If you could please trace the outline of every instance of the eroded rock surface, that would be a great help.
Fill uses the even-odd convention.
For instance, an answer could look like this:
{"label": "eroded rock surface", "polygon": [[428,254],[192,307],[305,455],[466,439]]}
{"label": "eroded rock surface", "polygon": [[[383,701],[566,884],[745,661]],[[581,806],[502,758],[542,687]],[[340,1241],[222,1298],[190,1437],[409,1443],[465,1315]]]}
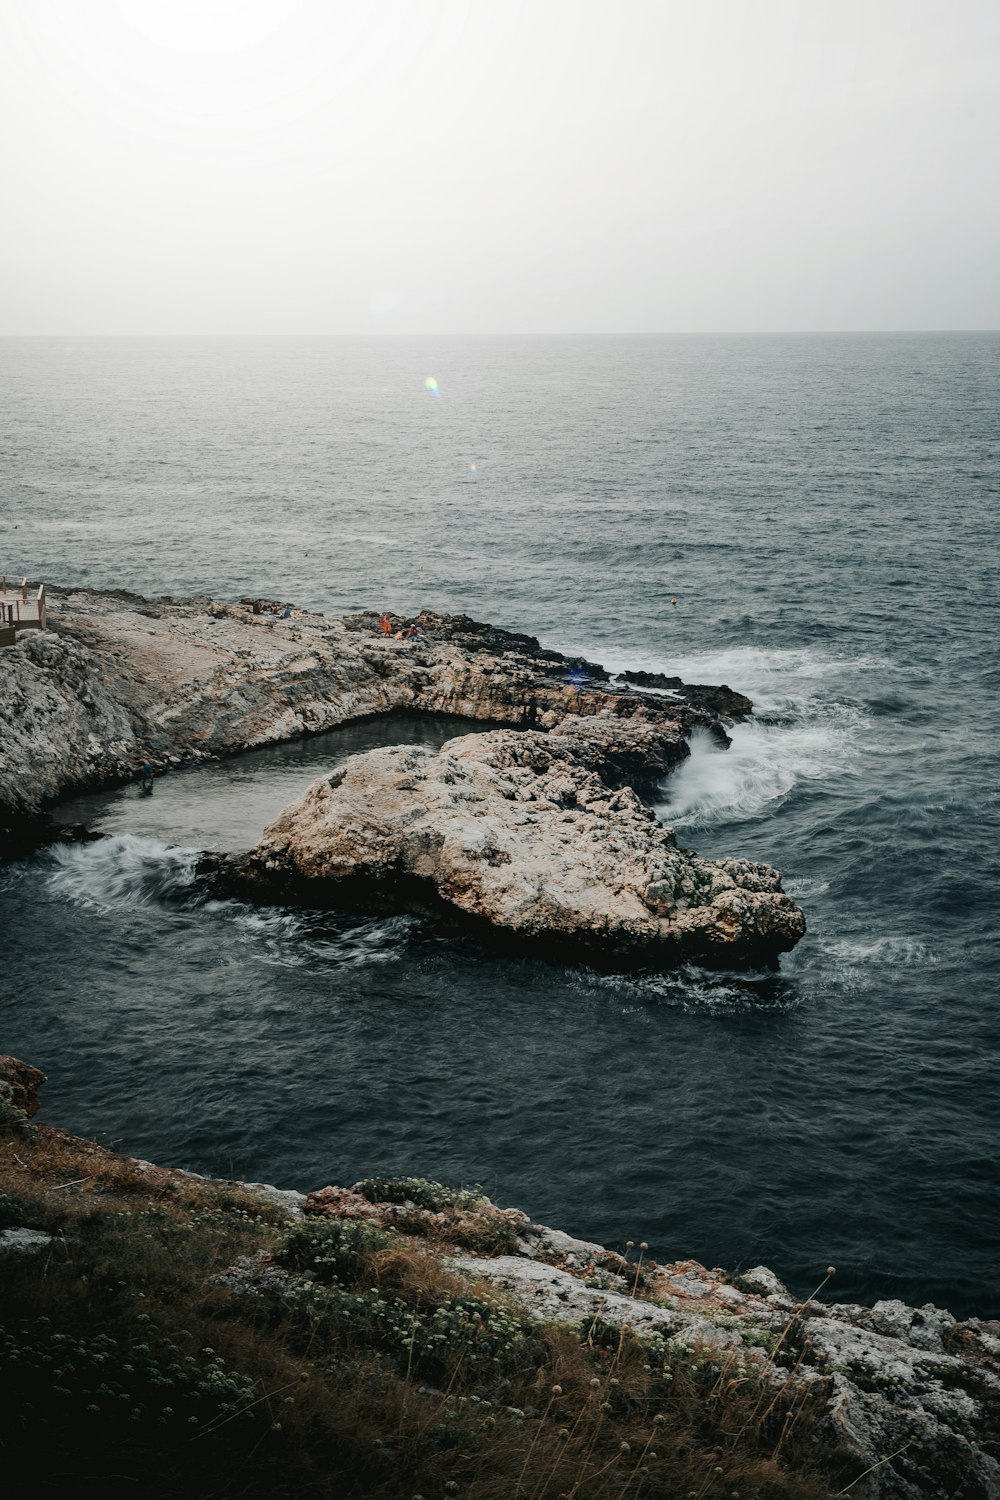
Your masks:
{"label": "eroded rock surface", "polygon": [[694,960],[736,966],[770,962],[800,938],[805,922],[770,867],[736,859],[710,862],[679,849],[632,789],[655,784],[688,754],[687,735],[699,724],[727,743],[724,723],[750,711],[750,702],[727,689],[644,694],[613,684],[599,665],[543,649],[535,639],[456,616],[424,614],[392,625],[416,627],[415,640],[382,635],[376,616],[278,618],[255,607],[200,600],[144,600],[133,594],[50,590],[52,631],[30,634],[0,653],[4,732],[0,754],[0,835],[62,795],[130,777],[145,760],[160,768],[333,728],[355,719],[401,710],[451,714],[514,727],[451,742],[439,757],[419,748],[374,752],[316,785],[268,831],[254,858],[230,869],[263,900],[381,899],[399,907],[434,907],[518,940],[574,945],[610,962]]}
{"label": "eroded rock surface", "polygon": [[119,591],[49,590],[49,632],[24,633],[16,645],[0,650],[0,832],[13,827],[62,795],[128,778],[146,758],[160,768],[327,730],[360,718],[397,711],[422,711],[548,729],[581,710],[613,720],[639,721],[656,729],[655,744],[621,770],[631,775],[661,775],[688,753],[684,737],[694,724],[704,724],[724,738],[722,716],[682,697],[665,699],[614,688],[601,667],[542,649],[534,639],[458,617],[422,613],[414,622],[420,633],[414,641],[381,637],[375,614],[336,619],[312,614],[286,620],[206,599],[150,600]]}
{"label": "eroded rock surface", "polygon": [[418,747],[379,750],[353,757],[332,775],[320,779],[267,829],[257,849],[228,863],[247,888],[269,898],[322,903],[375,896],[411,908],[434,902],[453,914],[475,919],[512,938],[562,945],[616,961],[696,961],[729,966],[766,963],[793,946],[804,931],[804,919],[771,867],[742,860],[707,861],[681,848],[630,786],[615,786],[622,755],[654,753],[655,731],[640,723],[637,735],[599,719],[568,718],[550,734],[504,730],[453,739],[438,753]]}

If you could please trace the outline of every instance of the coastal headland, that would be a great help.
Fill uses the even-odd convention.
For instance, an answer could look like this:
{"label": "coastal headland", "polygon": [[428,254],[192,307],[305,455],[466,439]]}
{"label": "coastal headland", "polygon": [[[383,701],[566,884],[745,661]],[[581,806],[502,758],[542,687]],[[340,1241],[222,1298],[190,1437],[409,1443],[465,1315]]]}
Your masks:
{"label": "coastal headland", "polygon": [[498,1207],[480,1193],[415,1178],[372,1179],[305,1192],[205,1178],[131,1158],[34,1121],[43,1073],[18,1059],[0,1056],[0,1431],[9,1468],[28,1462],[38,1494],[125,1495],[140,1480],[150,1494],[365,1496],[465,1495],[474,1500],[574,1494],[608,1500],[695,1494],[706,1500],[825,1500],[849,1492],[863,1500],[994,1500],[1000,1492],[1000,1324],[886,1299],[870,1307],[830,1300],[836,1272],[819,1268],[814,1295],[798,1299],[763,1265],[735,1274],[685,1259],[659,1263],[630,1242],[615,1251],[539,1224],[519,1209]]}
{"label": "coastal headland", "polygon": [[314,784],[244,856],[207,856],[203,869],[216,883],[256,900],[429,910],[488,935],[609,964],[692,961],[731,968],[772,964],[803,935],[805,920],[770,866],[737,858],[709,861],[679,846],[642,797],[689,754],[688,736],[698,726],[728,744],[727,725],[752,713],[751,701],[732,689],[661,679],[641,690],[587,661],[544,649],[536,639],[460,617],[426,612],[383,628],[374,612],[336,618],[293,612],[279,602],[145,599],[130,593],[48,588],[49,629],[25,635],[0,653],[5,730],[0,772],[0,830],[9,849],[37,838],[45,808],[72,792],[125,783],[144,762],[161,771],[403,710],[460,716],[497,726],[494,731],[451,740],[438,753],[411,747],[368,752]]}

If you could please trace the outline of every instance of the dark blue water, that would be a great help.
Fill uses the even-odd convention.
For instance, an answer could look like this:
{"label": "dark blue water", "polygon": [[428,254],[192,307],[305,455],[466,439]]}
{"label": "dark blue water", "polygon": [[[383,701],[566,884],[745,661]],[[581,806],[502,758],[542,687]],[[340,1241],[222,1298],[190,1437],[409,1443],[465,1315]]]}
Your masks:
{"label": "dark blue water", "polygon": [[[249,843],[272,814],[336,757],[373,742],[371,727],[163,781],[152,800],[113,799],[87,809],[109,838],[5,867],[0,883],[3,1046],[47,1070],[47,1117],[164,1162],[305,1186],[398,1170],[475,1183],[544,1220],[611,1244],[647,1238],[656,1254],[736,1267],[764,1260],[804,1294],[835,1263],[838,1297],[930,1299],[962,1313],[996,1314],[1000,817],[997,803],[996,512],[1000,480],[1000,335],[572,339],[8,341],[0,347],[7,413],[0,438],[6,571],[151,592],[269,593],[332,612],[354,607],[462,609],[618,666],[651,667],[748,691],[767,720],[739,728],[727,753],[698,738],[690,761],[662,790],[661,815],[704,854],[744,854],[777,864],[808,914],[810,932],[776,975],[678,974],[624,978],[482,953],[415,919],[369,921],[204,901],[185,849]],[[386,738],[430,732],[410,724],[376,731]]]}

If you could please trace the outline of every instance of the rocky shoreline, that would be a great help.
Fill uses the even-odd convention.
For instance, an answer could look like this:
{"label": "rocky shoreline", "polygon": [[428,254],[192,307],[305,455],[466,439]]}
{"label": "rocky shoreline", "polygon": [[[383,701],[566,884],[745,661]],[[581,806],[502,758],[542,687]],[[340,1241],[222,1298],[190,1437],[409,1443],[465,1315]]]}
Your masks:
{"label": "rocky shoreline", "polygon": [[603,666],[543,649],[535,639],[459,617],[424,612],[383,634],[374,612],[337,619],[262,608],[262,601],[148,600],[132,594],[51,588],[48,631],[31,633],[0,653],[0,680],[6,723],[0,774],[0,836],[9,850],[38,839],[43,809],[71,793],[122,783],[146,760],[163,770],[404,710],[461,716],[504,728],[451,742],[437,755],[411,748],[372,752],[316,784],[266,832],[257,849],[241,859],[205,861],[214,879],[257,900],[383,905],[433,911],[507,941],[538,945],[609,964],[695,962],[730,967],[771,965],[804,934],[804,917],[769,866],[737,859],[703,861],[659,825],[640,797],[689,754],[688,735],[699,726],[728,744],[727,725],[752,713],[751,701],[727,687],[690,686],[671,677],[639,688],[611,679]]}
{"label": "rocky shoreline", "polygon": [[[611,1495],[856,1495],[867,1500],[1000,1500],[1000,1324],[886,1299],[870,1307],[797,1298],[764,1266],[736,1275],[683,1259],[660,1265],[630,1246],[624,1254],[568,1236],[475,1194],[414,1180],[324,1186],[307,1195],[254,1184],[222,1184],[122,1156],[32,1122],[43,1075],[17,1059],[0,1058],[0,1257],[7,1319],[27,1318],[28,1261],[84,1269],[87,1286],[126,1286],[130,1270],[105,1256],[93,1273],[86,1248],[103,1213],[114,1236],[133,1218],[142,1242],[163,1232],[164,1203],[188,1236],[233,1218],[243,1247],[184,1289],[193,1307],[209,1306],[220,1341],[250,1308],[250,1323],[305,1324],[308,1350],[321,1315],[345,1342],[344,1380],[356,1381],[357,1340],[373,1338],[366,1399],[396,1382],[453,1435],[457,1400],[502,1431],[522,1475],[544,1461],[533,1495],[572,1493],[560,1475],[560,1450],[613,1476]],[[688,753],[687,736],[698,726],[726,742],[727,726],[753,712],[751,702],[727,688],[689,687],[673,678],[616,682],[599,665],[550,653],[533,640],[458,617],[419,616],[417,640],[383,638],[376,616],[275,618],[245,605],[52,589],[50,625],[0,652],[0,683],[7,722],[0,776],[0,834],[7,852],[43,836],[45,807],[73,792],[129,781],[143,758],[163,771],[404,709],[464,716],[496,727],[449,741],[439,753],[413,746],[360,754],[309,788],[243,856],[205,855],[205,876],[258,901],[405,906],[467,922],[505,942],[537,943],[597,962],[771,963],[803,934],[805,921],[770,867],[737,859],[709,861],[679,847],[642,799]],[[547,1365],[477,1374],[466,1395],[461,1360],[440,1384],[410,1382],[413,1347],[432,1351],[475,1302],[476,1317],[510,1326],[517,1350],[543,1350],[559,1332],[597,1372],[579,1387],[553,1367],[574,1401],[561,1428],[536,1391]],[[398,1457],[406,1425],[400,1421],[389,1444],[366,1428],[359,1448],[371,1470],[371,1495],[414,1493]],[[664,1427],[650,1427],[639,1462],[614,1470],[636,1440],[628,1421],[672,1422],[671,1390],[689,1393],[692,1425],[651,1480],[646,1457],[666,1448]],[[437,1492],[478,1494],[483,1424],[453,1459],[432,1455]],[[347,1247],[368,1281],[328,1280],[329,1257]],[[337,1384],[340,1354],[293,1378]],[[22,1371],[3,1344],[0,1371],[16,1395]],[[805,1431],[813,1467],[799,1490],[797,1463]],[[420,1418],[412,1452],[423,1464],[430,1418]],[[314,1262],[288,1250],[303,1226]],[[132,1370],[127,1313],[116,1337]],[[717,1406],[719,1425],[701,1430],[702,1412]],[[739,1416],[724,1405],[752,1391]],[[404,1303],[409,1345],[397,1342]],[[274,1421],[259,1441],[278,1443]]]}
{"label": "rocky shoreline", "polygon": [[667,699],[614,688],[602,666],[542,649],[534,638],[496,629],[461,616],[422,615],[392,623],[400,630],[415,623],[421,634],[410,642],[382,636],[375,613],[337,618],[306,614],[287,620],[259,608],[261,600],[235,605],[205,599],[146,599],[127,592],[49,588],[49,631],[25,634],[0,656],[8,736],[0,769],[0,818],[30,817],[61,796],[129,780],[138,760],[148,758],[160,769],[318,733],[361,719],[402,710],[445,714],[500,724],[550,729],[580,710],[645,727],[645,735],[633,746],[623,737],[617,771],[652,783],[688,754],[684,736],[699,724],[726,740],[724,724],[753,711],[751,701],[726,689],[689,687]]}
{"label": "rocky shoreline", "polygon": [[[258,1184],[217,1183],[129,1158],[27,1121],[37,1112],[42,1073],[15,1058],[0,1057],[0,1143],[5,1180],[42,1191],[30,1223],[7,1224],[0,1233],[0,1264],[58,1250],[62,1263],[74,1256],[75,1219],[56,1233],[47,1228],[45,1204],[80,1204],[81,1227],[94,1220],[104,1198],[124,1185],[141,1217],[144,1195],[161,1203],[193,1184],[200,1192],[253,1194],[268,1207],[269,1224],[304,1225],[309,1244],[382,1246],[397,1267],[404,1252],[429,1258],[472,1288],[493,1288],[522,1329],[591,1330],[586,1342],[597,1368],[625,1338],[634,1339],[647,1376],[665,1359],[673,1383],[708,1370],[715,1395],[727,1380],[734,1387],[757,1381],[768,1412],[780,1404],[786,1424],[808,1410],[815,1460],[834,1494],[849,1491],[866,1500],[994,1500],[1000,1493],[1000,1323],[971,1319],[960,1323],[942,1309],[887,1300],[869,1307],[794,1297],[772,1271],[760,1266],[736,1276],[685,1259],[661,1265],[630,1245],[622,1254],[534,1223],[520,1210],[496,1208],[487,1198],[414,1179],[329,1186],[305,1195]],[[274,1252],[269,1244],[211,1272],[211,1283],[227,1298],[215,1315],[231,1319],[237,1306],[310,1308],[323,1272]],[[725,1442],[711,1451],[703,1495],[729,1494],[718,1478],[737,1455]],[[60,1176],[72,1167],[73,1181],[48,1183],[25,1145],[37,1131],[37,1160],[57,1148]],[[606,1394],[616,1400],[620,1379],[610,1378]],[[642,1493],[674,1494],[669,1473],[664,1487]],[[515,1422],[539,1415],[516,1409]],[[776,1455],[785,1442],[778,1424]],[[824,1291],[834,1271],[820,1277]]]}

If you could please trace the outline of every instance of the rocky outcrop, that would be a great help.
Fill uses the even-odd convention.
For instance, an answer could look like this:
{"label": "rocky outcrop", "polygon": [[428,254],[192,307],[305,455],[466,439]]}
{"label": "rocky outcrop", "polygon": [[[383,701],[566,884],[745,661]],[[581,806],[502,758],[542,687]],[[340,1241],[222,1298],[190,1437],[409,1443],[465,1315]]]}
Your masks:
{"label": "rocky outcrop", "polygon": [[22,1112],[25,1118],[33,1117],[39,1109],[38,1089],[46,1082],[46,1075],[30,1065],[9,1055],[0,1055],[0,1100],[15,1110]]}
{"label": "rocky outcrop", "polygon": [[136,763],[142,747],[142,724],[129,708],[126,675],[108,669],[108,663],[81,641],[47,632],[23,632],[16,645],[0,651],[0,699],[2,718],[2,745],[0,749],[0,834],[30,829],[30,821],[39,809],[69,790],[117,780]]}
{"label": "rocky outcrop", "polygon": [[771,868],[738,860],[709,862],[679,848],[633,790],[654,785],[688,753],[687,735],[698,724],[728,743],[723,721],[750,711],[750,702],[724,688],[711,704],[699,688],[688,702],[680,683],[668,698],[621,688],[597,664],[543,649],[535,639],[455,616],[424,613],[384,636],[376,616],[279,618],[253,600],[239,605],[50,591],[50,631],[34,633],[0,654],[0,696],[7,717],[0,761],[0,833],[67,792],[129,778],[147,760],[161,767],[325,730],[367,716],[403,710],[450,714],[512,727],[451,744],[441,756],[414,749],[377,752],[316,786],[269,830],[254,857],[228,870],[262,899],[374,900],[442,910],[509,938],[558,945],[614,962],[691,960],[728,965],[768,964],[800,938],[805,924]]}
{"label": "rocky outcrop", "polygon": [[657,673],[627,670],[619,673],[619,681],[643,688],[669,692],[680,697],[686,702],[722,719],[730,721],[747,717],[752,710],[751,700],[724,684],[719,686],[685,684],[680,677]]}
{"label": "rocky outcrop", "polygon": [[417,627],[416,640],[384,638],[374,614],[332,620],[314,614],[286,620],[255,612],[254,605],[219,604],[209,600],[147,600],[129,593],[50,589],[49,632],[24,633],[16,645],[0,650],[0,834],[68,793],[127,779],[148,758],[159,768],[323,731],[372,715],[415,710],[548,730],[576,713],[644,724],[655,732],[656,752],[621,766],[622,774],[658,776],[688,753],[685,738],[693,724],[706,725],[725,740],[720,716],[679,696],[669,700],[616,688],[600,666],[542,649],[535,640],[456,616],[423,615],[393,625]]}
{"label": "rocky outcrop", "polygon": [[[537,1249],[553,1233],[534,1225],[519,1256],[460,1256],[461,1267],[518,1296],[540,1318],[567,1321],[597,1319],[719,1355],[735,1373],[740,1363],[767,1363],[775,1389],[790,1389],[823,1402],[825,1436],[844,1462],[854,1457],[852,1493],[870,1500],[949,1500],[957,1494],[991,1500],[1000,1495],[1000,1323],[975,1319],[962,1323],[931,1305],[916,1309],[894,1301],[878,1302],[872,1307],[796,1300],[772,1272],[762,1267],[735,1282],[724,1273],[691,1261],[648,1267],[638,1275],[627,1265],[616,1277],[601,1269],[595,1246],[561,1237],[557,1254]],[[756,1273],[771,1285],[767,1292],[742,1290]]]}
{"label": "rocky outcrop", "polygon": [[549,734],[503,730],[451,740],[437,753],[409,746],[355,756],[330,776],[320,779],[270,826],[255,851],[223,862],[221,868],[257,898],[320,904],[375,901],[410,908],[435,907],[488,928],[492,933],[613,963],[694,961],[729,967],[771,963],[804,933],[804,917],[769,866],[739,860],[707,861],[682,848],[629,786],[617,786],[623,756],[657,757],[657,734],[646,725],[612,729],[605,720],[570,718]]}

